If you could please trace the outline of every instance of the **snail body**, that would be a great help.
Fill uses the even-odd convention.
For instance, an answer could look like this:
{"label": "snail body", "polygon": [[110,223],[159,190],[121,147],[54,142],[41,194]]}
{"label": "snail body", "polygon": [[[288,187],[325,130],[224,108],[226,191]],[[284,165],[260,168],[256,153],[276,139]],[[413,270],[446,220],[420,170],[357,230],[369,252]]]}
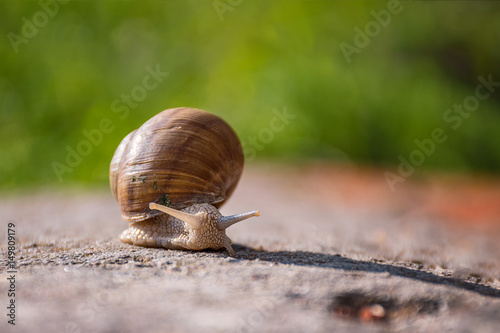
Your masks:
{"label": "snail body", "polygon": [[217,210],[230,196],[237,185],[243,169],[243,157],[241,145],[236,134],[226,122],[217,116],[202,110],[190,108],[176,108],[162,111],[125,137],[116,150],[110,165],[110,184],[112,192],[120,207],[123,220],[129,223],[129,227],[123,232],[120,238],[123,242],[140,246],[195,250],[226,248],[230,254],[234,255],[230,240],[225,233],[225,229],[235,223],[250,217],[261,215],[257,211],[225,217]]}

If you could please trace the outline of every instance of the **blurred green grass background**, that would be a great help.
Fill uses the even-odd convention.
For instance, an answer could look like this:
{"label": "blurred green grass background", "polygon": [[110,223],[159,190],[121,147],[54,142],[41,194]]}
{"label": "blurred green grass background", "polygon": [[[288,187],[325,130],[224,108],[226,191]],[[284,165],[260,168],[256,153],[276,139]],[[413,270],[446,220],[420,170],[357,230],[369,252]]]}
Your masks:
{"label": "blurred green grass background", "polygon": [[[445,128],[450,139],[440,145],[418,170],[438,169],[447,171],[499,173],[500,167],[500,99],[497,90],[456,130],[450,130],[442,119],[445,111],[474,93],[480,75],[500,82],[500,19],[500,3],[488,1],[452,2],[402,2],[403,12],[391,16],[391,22],[348,62],[338,45],[343,42],[354,45],[355,27],[364,30],[366,24],[374,19],[369,11],[387,10],[387,1],[234,1],[220,0],[232,9],[219,15],[213,1],[74,1],[58,5],[57,12],[25,43],[19,44],[17,53],[8,36],[12,33],[22,36],[25,19],[31,21],[43,9],[37,1],[1,1],[0,84],[1,139],[0,185],[2,189],[55,184],[107,184],[109,163],[115,149],[123,137],[158,112],[170,107],[191,106],[217,113],[233,126],[246,145],[265,128],[269,128],[274,109],[286,111],[297,116],[255,154],[255,162],[269,159],[292,163],[311,160],[321,160],[373,165],[391,169],[397,168],[399,155],[406,156],[416,148],[414,140],[428,138],[435,127]],[[52,162],[65,163],[68,146],[74,149],[85,137],[81,131],[96,129],[103,118],[110,118],[114,127],[71,172],[64,173],[60,182]],[[122,119],[113,110],[112,103],[142,83],[148,65],[170,74]]]}

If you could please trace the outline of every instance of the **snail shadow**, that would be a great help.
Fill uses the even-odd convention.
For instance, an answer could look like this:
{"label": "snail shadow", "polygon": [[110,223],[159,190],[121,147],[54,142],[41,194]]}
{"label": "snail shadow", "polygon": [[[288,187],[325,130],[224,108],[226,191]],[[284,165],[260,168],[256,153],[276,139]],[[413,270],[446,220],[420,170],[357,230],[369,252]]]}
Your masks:
{"label": "snail shadow", "polygon": [[369,261],[356,260],[337,255],[333,255],[313,252],[301,251],[281,251],[271,252],[261,251],[238,244],[232,245],[237,253],[237,259],[258,260],[290,265],[307,266],[338,269],[353,272],[363,272],[386,273],[396,276],[413,279],[432,284],[453,286],[453,287],[470,291],[486,296],[500,298],[500,290],[485,285],[450,277],[444,277],[429,272],[392,265],[389,263],[381,263]]}

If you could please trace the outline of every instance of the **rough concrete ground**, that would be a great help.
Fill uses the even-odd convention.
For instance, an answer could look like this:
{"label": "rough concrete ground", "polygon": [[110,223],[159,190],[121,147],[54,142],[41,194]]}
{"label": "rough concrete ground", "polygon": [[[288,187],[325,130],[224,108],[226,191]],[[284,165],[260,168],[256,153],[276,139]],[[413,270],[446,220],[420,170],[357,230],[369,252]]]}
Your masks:
{"label": "rough concrete ground", "polygon": [[[348,168],[313,167],[256,166],[247,168],[234,196],[221,211],[226,215],[260,208],[262,215],[229,228],[228,234],[235,242],[236,258],[223,251],[188,252],[134,247],[117,241],[118,235],[127,226],[121,220],[118,206],[108,191],[41,191],[29,194],[1,197],[0,210],[2,225],[0,232],[1,257],[0,302],[3,311],[0,331],[5,332],[297,332],[366,331],[439,332],[447,330],[465,332],[497,332],[500,325],[500,216],[497,205],[500,196],[498,180],[436,180],[431,178],[417,184],[399,184],[395,192],[390,191],[381,172]],[[15,223],[18,272],[16,276],[16,327],[7,324],[8,284],[6,269],[7,225],[10,221]]]}

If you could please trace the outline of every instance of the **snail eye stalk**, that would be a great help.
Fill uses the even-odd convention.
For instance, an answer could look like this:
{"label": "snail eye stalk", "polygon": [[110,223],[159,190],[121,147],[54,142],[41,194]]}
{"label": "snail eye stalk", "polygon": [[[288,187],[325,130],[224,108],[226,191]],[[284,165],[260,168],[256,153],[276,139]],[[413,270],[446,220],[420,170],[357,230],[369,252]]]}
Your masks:
{"label": "snail eye stalk", "polygon": [[253,211],[245,213],[229,216],[223,217],[218,221],[217,225],[220,230],[224,230],[236,223],[255,216],[260,216],[260,211]]}
{"label": "snail eye stalk", "polygon": [[162,212],[172,216],[190,225],[192,228],[197,229],[201,227],[204,221],[202,217],[177,210],[155,203],[150,203],[149,206],[150,209],[158,210]]}

